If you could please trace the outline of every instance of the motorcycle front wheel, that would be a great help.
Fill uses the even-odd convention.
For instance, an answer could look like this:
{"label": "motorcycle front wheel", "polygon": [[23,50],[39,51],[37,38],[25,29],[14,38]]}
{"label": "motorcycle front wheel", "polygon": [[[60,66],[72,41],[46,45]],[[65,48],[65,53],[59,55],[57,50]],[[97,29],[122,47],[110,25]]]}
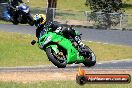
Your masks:
{"label": "motorcycle front wheel", "polygon": [[11,21],[14,25],[18,25],[19,23],[15,17],[11,19]]}
{"label": "motorcycle front wheel", "polygon": [[46,53],[48,57],[48,58],[53,64],[59,68],[65,68],[66,67],[66,63],[65,56],[63,57],[61,57],[55,53],[55,52],[52,48],[48,48],[46,49]]}
{"label": "motorcycle front wheel", "polygon": [[85,61],[83,63],[85,66],[90,67],[95,65],[96,63],[96,57],[92,50],[87,46],[85,46],[85,48],[87,51],[87,57],[85,57]]}
{"label": "motorcycle front wheel", "polygon": [[30,14],[27,16],[28,24],[32,26],[34,25],[34,21],[32,16]]}

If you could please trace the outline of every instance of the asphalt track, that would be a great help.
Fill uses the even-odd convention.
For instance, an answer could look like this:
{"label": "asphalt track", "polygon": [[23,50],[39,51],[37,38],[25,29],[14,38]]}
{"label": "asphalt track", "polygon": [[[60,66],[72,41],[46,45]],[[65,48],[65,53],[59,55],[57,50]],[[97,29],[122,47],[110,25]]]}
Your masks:
{"label": "asphalt track", "polygon": [[[82,37],[83,40],[90,41],[100,42],[105,43],[112,44],[127,45],[132,46],[132,31],[128,31],[114,30],[97,30],[85,28],[75,28],[76,30],[83,34]],[[15,32],[27,34],[35,34],[35,27],[29,26],[20,25],[4,24],[0,24],[0,31],[13,32]]]}
{"label": "asphalt track", "polygon": [[[73,65],[69,65],[65,68],[57,68],[56,66],[52,65],[47,65],[35,66],[31,66],[15,67],[0,67],[0,72],[66,72],[77,71],[77,70],[80,65],[77,64],[71,64]],[[117,61],[119,60],[114,61],[110,61],[98,63],[94,66],[92,67],[86,67],[83,65],[81,65],[82,67],[82,69],[89,70],[94,70],[98,71],[97,70],[103,71],[107,71],[116,70],[114,71],[123,70],[132,71],[132,60],[130,59],[126,59],[128,60],[121,60]]]}
{"label": "asphalt track", "polygon": [[[92,41],[107,43],[114,44],[127,45],[132,46],[132,31],[128,31],[112,30],[97,30],[81,28],[76,28],[76,30],[83,34],[82,37],[83,40]],[[67,67],[62,69],[63,68],[59,69],[53,65],[45,65],[43,66],[44,65],[39,66],[21,67],[0,67],[0,72],[45,72],[50,71],[48,72],[53,71],[76,71],[79,66],[80,65],[71,64],[73,65],[68,65]],[[115,69],[115,70],[119,69],[118,70],[122,69],[127,70],[132,70],[132,59],[130,59],[126,60],[114,61],[102,62],[98,63],[93,67],[88,68],[88,67],[83,66],[82,65],[83,69],[88,70],[97,70],[95,69],[106,70]],[[14,32],[28,34],[33,34],[34,36],[35,32],[35,27],[27,26],[23,25],[19,25],[15,26],[17,25],[7,24],[0,24],[0,31],[10,32]]]}

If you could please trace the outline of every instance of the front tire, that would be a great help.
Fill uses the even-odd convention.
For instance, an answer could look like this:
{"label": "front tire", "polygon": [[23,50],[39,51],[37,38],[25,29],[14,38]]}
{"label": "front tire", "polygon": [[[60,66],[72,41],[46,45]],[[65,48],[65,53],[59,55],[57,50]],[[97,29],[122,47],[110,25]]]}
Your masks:
{"label": "front tire", "polygon": [[29,14],[27,18],[28,22],[29,25],[32,26],[34,25],[34,21],[32,16]]}
{"label": "front tire", "polygon": [[14,25],[18,25],[19,22],[18,22],[16,18],[12,18],[11,21]]}
{"label": "front tire", "polygon": [[51,48],[47,48],[46,51],[46,53],[48,57],[49,61],[50,61],[56,66],[59,68],[65,68],[66,66],[66,61],[65,61],[62,63],[58,61],[58,59],[54,54],[54,50]]}
{"label": "front tire", "polygon": [[87,67],[91,67],[95,65],[96,63],[96,57],[92,50],[87,46],[84,47],[88,50],[88,57],[85,57],[85,61],[82,63]]}
{"label": "front tire", "polygon": [[89,59],[87,59],[82,63],[87,67],[91,67],[95,65],[96,63],[96,61],[92,61],[90,57]]}

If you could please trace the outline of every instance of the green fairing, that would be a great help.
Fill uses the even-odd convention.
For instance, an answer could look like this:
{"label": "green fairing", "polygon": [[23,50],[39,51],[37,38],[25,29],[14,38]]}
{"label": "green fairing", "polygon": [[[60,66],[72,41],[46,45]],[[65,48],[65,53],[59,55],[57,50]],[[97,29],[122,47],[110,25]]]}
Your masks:
{"label": "green fairing", "polygon": [[[84,57],[83,56],[79,56],[79,52],[73,47],[71,41],[67,39],[62,36],[52,32],[49,31],[47,32],[41,37],[40,38],[38,44],[39,46],[43,44],[43,45],[47,47],[51,47],[57,54],[59,51],[57,45],[58,44],[63,47],[63,48],[67,50],[67,64],[76,63],[74,62],[79,63],[84,62]],[[47,39],[50,35],[51,39],[49,42],[54,42],[55,44],[54,45],[50,45],[50,44],[47,46],[48,42],[47,44],[44,44],[46,40],[46,37]]]}

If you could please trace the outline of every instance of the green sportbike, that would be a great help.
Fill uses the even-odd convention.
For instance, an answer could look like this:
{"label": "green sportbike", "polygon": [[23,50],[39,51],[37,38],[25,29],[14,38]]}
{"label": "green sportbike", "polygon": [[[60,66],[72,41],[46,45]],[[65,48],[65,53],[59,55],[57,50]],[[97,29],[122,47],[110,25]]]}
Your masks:
{"label": "green sportbike", "polygon": [[[82,63],[86,66],[90,67],[95,65],[96,61],[96,57],[94,53],[89,47],[85,45],[82,49],[80,47],[75,41],[71,41],[71,40],[66,38],[62,35],[51,31],[51,28],[48,28],[48,30],[44,30],[43,33],[41,33],[40,37],[37,43],[38,43],[39,48],[45,51],[49,60],[50,61],[56,66],[59,68],[65,68],[67,64],[71,64],[73,63],[77,64]],[[81,53],[79,50],[81,49]]]}

